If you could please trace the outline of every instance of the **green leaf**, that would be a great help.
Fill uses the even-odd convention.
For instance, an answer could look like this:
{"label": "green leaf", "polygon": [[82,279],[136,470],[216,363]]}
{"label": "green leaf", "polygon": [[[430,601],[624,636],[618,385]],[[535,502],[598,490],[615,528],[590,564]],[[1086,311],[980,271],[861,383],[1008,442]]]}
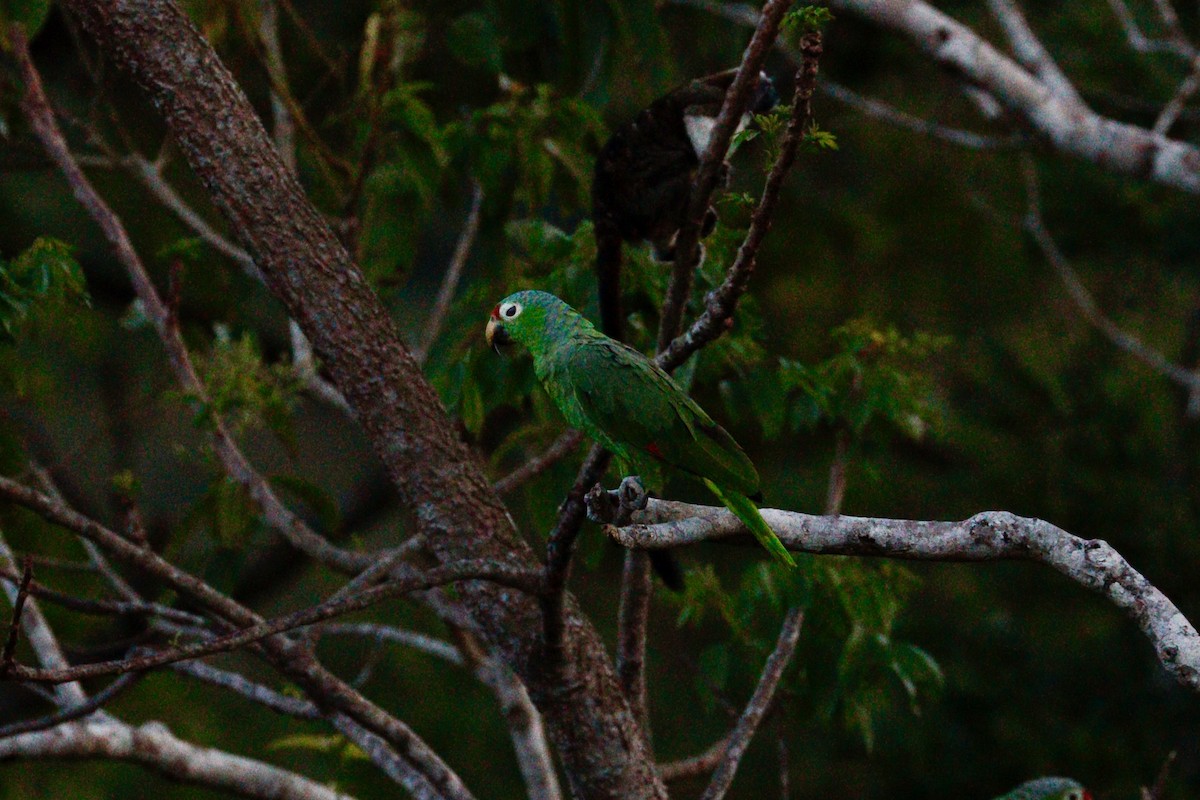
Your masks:
{"label": "green leaf", "polygon": [[329,753],[334,752],[342,748],[346,743],[345,737],[339,734],[295,734],[278,738],[268,742],[265,747],[271,751],[292,750]]}
{"label": "green leaf", "polygon": [[38,238],[30,247],[8,263],[0,262],[0,338],[13,340],[21,326],[32,317],[60,309],[70,302],[87,305],[89,301],[86,289],[86,280],[80,267],[71,254],[72,248],[63,242],[47,238]]}

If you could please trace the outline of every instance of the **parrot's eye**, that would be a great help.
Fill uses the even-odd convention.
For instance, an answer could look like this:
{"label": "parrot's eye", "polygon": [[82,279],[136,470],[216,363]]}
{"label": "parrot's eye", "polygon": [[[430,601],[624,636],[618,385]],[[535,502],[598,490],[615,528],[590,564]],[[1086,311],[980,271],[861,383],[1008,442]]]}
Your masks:
{"label": "parrot's eye", "polygon": [[522,307],[519,303],[512,302],[502,304],[499,309],[499,316],[503,319],[514,319],[523,311]]}

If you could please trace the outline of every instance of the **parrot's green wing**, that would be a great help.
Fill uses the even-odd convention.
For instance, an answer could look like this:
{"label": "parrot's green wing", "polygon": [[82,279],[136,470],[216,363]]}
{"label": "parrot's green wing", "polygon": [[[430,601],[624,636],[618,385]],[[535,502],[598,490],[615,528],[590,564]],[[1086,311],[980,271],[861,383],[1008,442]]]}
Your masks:
{"label": "parrot's green wing", "polygon": [[582,342],[572,354],[565,377],[585,415],[607,438],[636,452],[630,455],[649,456],[695,476],[748,496],[758,494],[759,478],[753,464],[729,434],[712,420],[681,388],[637,351],[613,340],[598,338]]}

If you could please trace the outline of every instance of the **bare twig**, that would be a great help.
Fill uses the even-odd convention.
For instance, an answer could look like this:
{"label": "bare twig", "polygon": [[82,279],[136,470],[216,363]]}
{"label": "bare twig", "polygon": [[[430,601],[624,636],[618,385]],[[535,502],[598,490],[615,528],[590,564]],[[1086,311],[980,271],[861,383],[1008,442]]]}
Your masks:
{"label": "bare twig", "polygon": [[551,467],[576,450],[584,438],[582,433],[572,429],[564,432],[542,452],[494,483],[493,488],[497,493],[503,495],[508,494],[544,472]]}
{"label": "bare twig", "polygon": [[1184,111],[1186,104],[1200,89],[1200,55],[1192,63],[1191,71],[1179,85],[1171,100],[1165,105],[1154,123],[1153,132],[1158,135],[1166,136]]}
{"label": "bare twig", "polygon": [[352,636],[373,639],[377,641],[402,645],[437,657],[454,664],[462,665],[464,661],[459,649],[449,642],[421,633],[398,628],[394,626],[371,623],[329,623],[312,626],[311,631],[316,637],[333,636]]}
{"label": "bare twig", "polygon": [[[129,616],[155,616],[186,625],[204,625],[206,621],[201,617],[183,610],[156,603],[136,601],[93,599],[74,596],[47,587],[36,581],[31,581],[27,588],[30,596],[82,613],[98,615]],[[16,585],[21,583],[23,576],[0,566],[0,580]]]}
{"label": "bare twig", "polygon": [[239,648],[277,634],[363,609],[389,598],[458,581],[485,580],[535,594],[541,594],[543,583],[540,573],[491,561],[475,560],[432,568],[426,572],[391,580],[386,583],[350,596],[329,601],[211,639],[125,659],[101,662],[60,669],[37,669],[16,665],[9,671],[8,677],[29,682],[58,683],[105,675],[142,671],[167,664]]}
{"label": "bare twig", "polygon": [[1166,783],[1171,769],[1177,757],[1177,751],[1171,750],[1166,757],[1161,765],[1154,782],[1150,787],[1142,786],[1140,792],[1141,800],[1162,800],[1165,796]]}
{"label": "bare twig", "polygon": [[455,628],[454,632],[463,656],[472,668],[477,678],[491,689],[499,702],[501,713],[508,726],[521,773],[525,782],[529,800],[561,800],[562,796],[541,717],[523,684],[516,675],[499,660],[485,652],[473,633],[463,628]]}
{"label": "bare twig", "polygon": [[[282,694],[260,684],[255,683],[237,673],[216,668],[199,661],[184,661],[171,664],[170,668],[174,671],[211,685],[228,690],[275,712],[304,719],[319,719],[322,715],[316,705],[308,701]],[[124,678],[143,673],[128,673]]]}
{"label": "bare twig", "polygon": [[1026,137],[1017,135],[998,137],[955,128],[912,115],[875,98],[864,96],[842,84],[826,79],[821,80],[819,91],[867,115],[904,129],[945,141],[957,146],[978,150],[991,150],[1018,148],[1026,142]]}
{"label": "bare twig", "polygon": [[447,267],[443,280],[420,342],[413,350],[413,358],[420,364],[424,364],[430,350],[441,332],[479,229],[482,208],[484,197],[482,187],[478,182],[474,182],[470,209],[462,229],[452,258]]}
{"label": "bare twig", "polygon": [[[69,664],[54,633],[51,629],[36,600],[29,597],[28,585],[32,580],[31,562],[26,560],[21,585],[25,588],[5,586],[4,591],[14,610],[12,622],[0,661],[0,679],[6,679],[20,668],[15,664],[15,650],[18,629],[23,629],[28,643],[42,666],[48,668],[66,668]],[[61,709],[82,704],[88,700],[82,687],[75,681],[54,688],[54,700]],[[11,569],[15,567],[15,556],[2,533],[0,533],[0,563],[5,564]]]}
{"label": "bare twig", "polygon": [[1028,69],[1052,91],[1067,102],[1083,105],[1083,101],[1071,82],[1062,71],[1033,31],[1015,0],[987,0],[993,16],[1004,29],[1018,61]]}
{"label": "bare twig", "polygon": [[87,716],[102,708],[145,676],[139,673],[131,673],[117,677],[112,683],[83,703],[64,708],[54,713],[37,719],[25,720],[0,727],[0,740],[17,735],[46,730]]}
{"label": "bare twig", "polygon": [[736,76],[728,89],[692,186],[687,215],[684,224],[677,233],[672,271],[662,309],[658,338],[657,351],[664,351],[677,336],[691,289],[693,275],[699,255],[699,236],[703,218],[717,184],[721,166],[727,155],[731,139],[750,101],[751,92],[757,84],[761,68],[777,36],[780,24],[793,0],[767,0],[754,33],[744,53]]}
{"label": "bare twig", "polygon": [[16,596],[12,603],[13,610],[7,638],[0,654],[0,679],[6,678],[15,667],[15,652],[18,641],[21,624],[21,619],[29,592],[29,587],[33,579],[32,560],[27,554],[24,560],[23,573],[18,585]]}
{"label": "bare twig", "polygon": [[774,649],[768,658],[756,689],[730,736],[727,748],[700,800],[721,800],[729,789],[745,751],[772,703],[777,688],[795,651],[804,617],[803,610],[793,607],[786,614]]}
{"label": "bare twig", "polygon": [[1125,0],[1109,0],[1110,7],[1125,31],[1127,39],[1131,48],[1140,53],[1168,53],[1179,54],[1177,46],[1175,42],[1163,39],[1151,39],[1142,31]]}
{"label": "bare twig", "polygon": [[680,760],[659,765],[659,772],[664,781],[671,782],[693,777],[709,772],[717,766],[725,756],[729,743],[729,738],[727,737],[716,742],[702,753]]}
{"label": "bare twig", "polygon": [[819,31],[804,35],[802,43],[802,63],[795,77],[795,93],[791,116],[776,160],[772,167],[753,215],[750,228],[722,284],[708,295],[704,312],[685,333],[669,341],[669,345],[661,348],[656,362],[669,372],[682,364],[697,350],[714,340],[724,332],[740,298],[745,292],[755,267],[758,249],[770,229],[782,186],[811,121],[811,99],[815,88],[819,59],[822,52],[822,40]]}
{"label": "bare twig", "polygon": [[1031,159],[1026,155],[1022,160],[1022,169],[1027,191],[1027,212],[1024,219],[1024,226],[1056,273],[1071,298],[1086,320],[1098,330],[1118,348],[1138,359],[1159,374],[1175,382],[1193,394],[1200,393],[1200,374],[1176,364],[1161,353],[1145,344],[1140,338],[1126,331],[1106,317],[1048,230],[1042,217],[1040,191],[1036,170]]}

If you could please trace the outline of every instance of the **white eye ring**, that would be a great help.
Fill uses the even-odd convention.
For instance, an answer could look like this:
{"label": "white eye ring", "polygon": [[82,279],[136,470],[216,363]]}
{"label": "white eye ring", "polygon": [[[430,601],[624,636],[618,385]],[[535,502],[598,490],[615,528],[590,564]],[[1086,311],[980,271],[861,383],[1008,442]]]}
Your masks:
{"label": "white eye ring", "polygon": [[500,305],[499,315],[502,320],[509,320],[514,319],[521,314],[523,308],[520,303],[512,302]]}

